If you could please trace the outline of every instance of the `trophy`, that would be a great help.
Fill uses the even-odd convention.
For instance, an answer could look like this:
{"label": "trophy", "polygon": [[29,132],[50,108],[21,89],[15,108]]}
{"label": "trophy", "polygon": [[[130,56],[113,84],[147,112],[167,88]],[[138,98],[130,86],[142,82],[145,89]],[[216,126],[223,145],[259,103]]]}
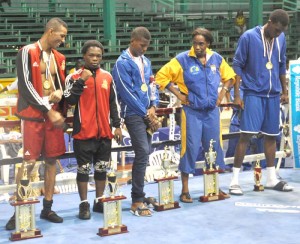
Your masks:
{"label": "trophy", "polygon": [[258,158],[255,165],[254,170],[254,180],[255,184],[254,187],[254,191],[264,191],[264,187],[261,183],[262,171],[262,169],[260,165],[260,159]]}
{"label": "trophy", "polygon": [[100,236],[107,236],[117,234],[128,233],[127,226],[122,224],[122,215],[121,200],[126,199],[126,197],[119,193],[119,189],[117,181],[117,177],[115,172],[112,168],[111,171],[107,173],[106,184],[105,189],[104,196],[98,198],[98,202],[103,202],[103,210],[104,224],[103,228],[99,228],[99,232],[97,234]]}
{"label": "trophy", "polygon": [[27,175],[27,163],[25,162],[23,166],[23,173],[20,182],[17,186],[17,197],[16,201],[12,202],[11,201],[11,205],[15,207],[15,211],[16,231],[11,234],[10,240],[15,241],[28,239],[42,237],[40,229],[36,229],[35,216],[35,204],[41,202],[33,197],[32,196],[33,190]]}
{"label": "trophy", "polygon": [[216,166],[215,163],[216,157],[217,155],[215,151],[213,151],[213,142],[216,142],[211,139],[210,144],[209,151],[205,153],[205,155],[206,161],[209,167],[205,167],[203,168],[204,190],[204,196],[199,197],[199,201],[204,202],[214,201],[219,200],[223,200],[226,198],[221,194],[219,194],[219,181],[218,177],[221,170],[219,170],[219,166]]}
{"label": "trophy", "polygon": [[164,150],[164,152],[162,160],[162,168],[164,172],[163,177],[158,179],[155,179],[155,182],[158,182],[159,200],[158,205],[154,205],[154,210],[159,211],[161,211],[173,209],[180,208],[178,201],[174,201],[174,179],[178,179],[178,176],[171,172],[170,167],[171,163],[171,159],[167,156],[169,155],[168,151],[168,147],[166,146]]}

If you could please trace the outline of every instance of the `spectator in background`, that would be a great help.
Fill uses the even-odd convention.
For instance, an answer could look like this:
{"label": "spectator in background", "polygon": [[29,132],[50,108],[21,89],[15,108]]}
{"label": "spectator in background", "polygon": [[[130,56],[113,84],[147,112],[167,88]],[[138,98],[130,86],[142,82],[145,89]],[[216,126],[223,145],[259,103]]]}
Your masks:
{"label": "spectator in background", "polygon": [[131,190],[132,203],[130,212],[137,216],[152,216],[150,209],[144,205],[145,196],[144,189],[144,181],[146,169],[148,163],[151,146],[151,135],[161,125],[155,114],[156,107],[159,103],[158,90],[152,90],[150,81],[154,79],[150,60],[144,56],[150,43],[151,35],[147,28],[143,27],[138,27],[132,30],[130,44],[128,49],[124,50],[117,60],[113,69],[112,74],[115,81],[121,108],[121,116],[124,118],[126,127],[129,133],[135,154],[132,170],[132,192]]}
{"label": "spectator in background", "polygon": [[84,60],[82,59],[78,59],[75,64],[75,67],[70,70],[69,73],[70,74],[71,74],[80,69],[83,67],[84,67]]}
{"label": "spectator in background", "polygon": [[[59,223],[63,222],[63,218],[57,215],[52,209],[56,170],[56,158],[66,152],[63,132],[64,118],[62,114],[64,106],[64,102],[62,98],[65,78],[65,57],[55,49],[64,42],[67,34],[67,24],[59,18],[52,18],[47,23],[42,37],[35,43],[24,46],[18,53],[16,59],[19,95],[17,105],[17,116],[21,119],[23,140],[23,157],[28,165],[27,171],[29,176],[37,160],[42,155],[45,159],[45,196],[43,200],[43,208],[39,217],[45,219],[51,222]],[[15,215],[13,215],[6,225],[6,230],[11,230],[15,228]],[[23,174],[24,163],[17,175],[16,182],[19,186],[21,177]],[[16,200],[21,200],[17,193]]]}
{"label": "spectator in background", "polygon": [[265,189],[271,189],[279,191],[292,191],[292,187],[288,185],[286,181],[278,181],[275,170],[276,136],[280,133],[279,129],[280,109],[280,102],[284,103],[288,103],[288,95],[286,83],[286,42],[284,32],[288,28],[289,18],[287,12],[281,9],[277,9],[270,14],[269,19],[264,26],[257,26],[247,31],[240,37],[233,61],[233,67],[237,75],[235,87],[239,87],[240,81],[242,80],[241,88],[243,91],[243,102],[239,96],[235,96],[234,103],[241,105],[243,109],[241,114],[240,127],[240,137],[235,152],[233,174],[229,189],[230,194],[235,195],[243,195],[238,179],[240,168],[244,159],[248,143],[253,134],[263,133],[264,139],[264,151],[266,159],[267,169],[267,179]]}
{"label": "spectator in background", "polygon": [[[89,176],[92,163],[94,167],[94,175],[96,190],[96,198],[94,202],[93,211],[103,213],[103,203],[97,201],[104,194],[107,170],[109,166],[109,162],[111,155],[112,138],[115,138],[119,144],[122,139],[122,132],[120,126],[120,120],[114,82],[110,73],[100,68],[100,63],[102,60],[104,49],[101,43],[95,40],[89,40],[84,43],[81,51],[83,56],[85,65],[68,76],[66,80],[66,89],[64,94],[68,103],[75,106],[74,119],[73,125],[74,151],[78,166],[77,171],[77,180],[78,190],[81,202],[79,206],[79,218],[85,220],[91,218],[90,209],[90,205],[87,198]],[[115,128],[114,135],[112,134],[111,125]],[[110,122],[111,118],[112,124]]]}
{"label": "spectator in background", "polygon": [[243,11],[241,10],[240,9],[237,13],[237,14],[235,18],[235,28],[240,35],[244,33],[245,32],[247,27],[246,26],[246,20],[243,14]]}
{"label": "spectator in background", "polygon": [[[179,169],[181,171],[182,189],[180,197],[180,201],[187,203],[194,202],[190,195],[188,183],[189,175],[195,173],[195,164],[202,150],[209,152],[210,141],[214,140],[214,149],[217,154],[216,163],[221,169],[225,170],[224,156],[220,141],[220,110],[218,107],[226,93],[229,91],[235,79],[235,74],[233,70],[221,55],[209,49],[213,41],[212,33],[206,29],[198,28],[192,32],[192,46],[190,50],[180,53],[168,63],[159,70],[156,76],[156,81],[162,91],[165,87],[176,96],[182,103],[181,122],[181,155]],[[218,88],[221,81],[223,84],[222,89],[218,95]],[[224,195],[224,197],[230,197],[226,193],[220,190],[220,194]],[[178,86],[179,90],[174,87],[175,82]]]}

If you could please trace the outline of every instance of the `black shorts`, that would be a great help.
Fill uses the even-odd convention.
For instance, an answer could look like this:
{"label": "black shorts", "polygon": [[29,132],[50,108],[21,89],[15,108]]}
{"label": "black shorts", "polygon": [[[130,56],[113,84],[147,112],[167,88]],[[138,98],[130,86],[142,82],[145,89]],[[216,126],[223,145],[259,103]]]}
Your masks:
{"label": "black shorts", "polygon": [[108,162],[110,158],[111,154],[111,146],[112,142],[111,139],[103,138],[101,139],[96,139],[82,140],[74,139],[73,145],[75,157],[76,157],[77,163],[79,165],[84,165],[88,163],[91,164],[96,165],[94,164],[100,161],[104,161]]}

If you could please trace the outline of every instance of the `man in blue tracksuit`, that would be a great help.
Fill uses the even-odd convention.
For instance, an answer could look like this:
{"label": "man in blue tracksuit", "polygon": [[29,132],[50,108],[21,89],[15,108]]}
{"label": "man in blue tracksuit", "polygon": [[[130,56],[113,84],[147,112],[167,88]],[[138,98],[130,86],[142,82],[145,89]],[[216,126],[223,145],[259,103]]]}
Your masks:
{"label": "man in blue tracksuit", "polygon": [[238,176],[245,154],[248,142],[251,136],[260,132],[264,135],[264,149],[267,165],[267,179],[266,188],[282,191],[291,191],[292,189],[286,182],[277,180],[274,164],[276,148],[276,137],[279,133],[279,121],[280,101],[284,103],[288,101],[288,96],[286,84],[286,44],[284,32],[287,28],[289,21],[289,16],[284,10],[278,9],[272,12],[267,23],[263,26],[258,26],[247,31],[240,37],[233,62],[233,67],[237,75],[237,80],[234,86],[239,86],[240,80],[242,80],[241,88],[243,91],[243,104],[237,95],[234,102],[239,104],[244,105],[241,117],[240,127],[241,135],[235,153],[233,172],[233,177],[230,184],[229,192],[233,195],[244,195],[240,187],[238,181]]}
{"label": "man in blue tracksuit", "polygon": [[150,60],[145,57],[144,55],[150,43],[151,35],[147,28],[143,27],[137,27],[132,31],[129,49],[124,50],[117,60],[112,72],[113,77],[115,82],[121,107],[121,117],[124,118],[125,124],[130,136],[135,155],[132,170],[132,189],[131,196],[132,198],[131,213],[138,216],[151,216],[151,211],[143,204],[145,195],[144,191],[144,178],[150,152],[151,144],[151,133],[158,129],[160,123],[155,114],[155,110],[159,102],[158,91],[156,90],[154,96],[151,96],[151,86],[150,81],[154,80],[152,72]]}

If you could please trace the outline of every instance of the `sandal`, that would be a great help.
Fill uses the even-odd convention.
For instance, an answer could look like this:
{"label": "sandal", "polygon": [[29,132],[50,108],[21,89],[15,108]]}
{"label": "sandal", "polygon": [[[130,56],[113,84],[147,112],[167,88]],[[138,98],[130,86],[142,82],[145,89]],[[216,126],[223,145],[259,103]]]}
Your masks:
{"label": "sandal", "polygon": [[144,204],[145,204],[149,207],[155,208],[153,207],[158,206],[158,202],[157,202],[156,198],[152,197],[146,197],[148,198],[144,198]]}
{"label": "sandal", "polygon": [[230,195],[226,193],[220,189],[219,190],[219,195],[221,195],[226,199],[230,198]]}
{"label": "sandal", "polygon": [[[151,217],[152,215],[151,210],[143,204],[141,204],[141,205],[134,209],[132,208],[130,209],[130,213],[131,213],[136,216],[141,217]],[[146,213],[145,215],[145,211],[151,212],[147,214]]]}
{"label": "sandal", "polygon": [[193,201],[193,200],[190,195],[189,192],[185,192],[187,193],[181,193],[180,197],[180,201],[186,203],[192,203]]}
{"label": "sandal", "polygon": [[272,187],[266,186],[265,185],[265,189],[272,189],[277,191],[288,192],[293,191],[293,187],[289,186],[287,182],[283,181],[279,181],[276,185]]}
{"label": "sandal", "polygon": [[240,186],[238,185],[233,185],[229,187],[229,194],[232,195],[240,196],[243,195],[243,192]]}

